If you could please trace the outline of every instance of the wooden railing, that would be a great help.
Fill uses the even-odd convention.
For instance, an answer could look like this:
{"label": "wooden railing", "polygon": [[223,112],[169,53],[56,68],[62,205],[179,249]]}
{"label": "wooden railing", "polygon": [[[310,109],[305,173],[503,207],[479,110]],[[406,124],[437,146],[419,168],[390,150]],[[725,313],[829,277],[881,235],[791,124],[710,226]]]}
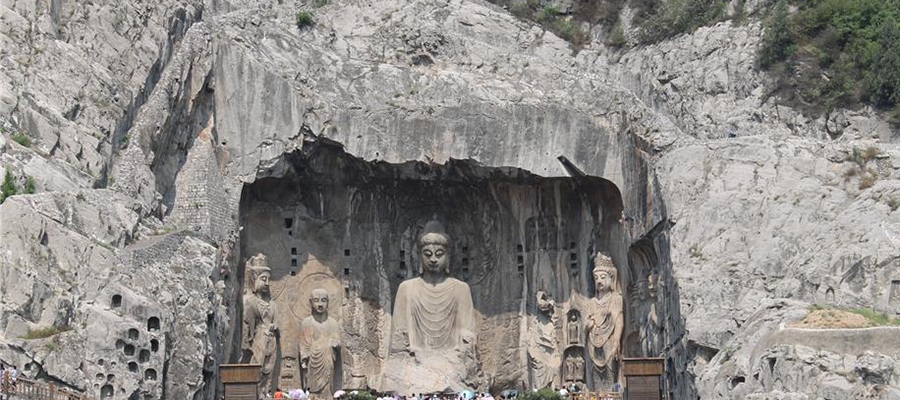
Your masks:
{"label": "wooden railing", "polygon": [[2,388],[2,393],[7,394],[14,394],[32,400],[88,400],[88,397],[84,394],[74,392],[64,388],[59,388],[52,383],[46,384],[28,379],[19,377],[14,385],[4,384]]}

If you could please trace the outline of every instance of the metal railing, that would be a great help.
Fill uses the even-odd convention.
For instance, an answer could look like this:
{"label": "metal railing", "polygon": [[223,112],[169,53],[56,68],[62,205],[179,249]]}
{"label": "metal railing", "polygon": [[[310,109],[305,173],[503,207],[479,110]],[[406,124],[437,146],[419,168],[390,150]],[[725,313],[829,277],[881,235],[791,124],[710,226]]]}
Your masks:
{"label": "metal railing", "polygon": [[9,382],[4,382],[0,391],[4,394],[10,395],[14,394],[32,400],[88,400],[87,395],[75,392],[65,388],[60,388],[52,383],[46,384],[28,379],[19,377],[14,386]]}

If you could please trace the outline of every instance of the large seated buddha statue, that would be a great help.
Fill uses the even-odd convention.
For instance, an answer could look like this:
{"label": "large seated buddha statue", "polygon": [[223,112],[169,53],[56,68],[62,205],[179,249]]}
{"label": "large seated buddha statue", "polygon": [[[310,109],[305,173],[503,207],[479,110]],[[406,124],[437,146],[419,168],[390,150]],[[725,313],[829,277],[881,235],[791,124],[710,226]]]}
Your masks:
{"label": "large seated buddha statue", "polygon": [[450,276],[450,239],[439,222],[428,222],[418,241],[421,269],[420,276],[400,283],[393,307],[389,357],[384,369],[383,388],[403,394],[441,392],[449,389],[458,391],[471,386],[471,380],[477,371],[476,336],[476,320],[470,288],[466,283]]}

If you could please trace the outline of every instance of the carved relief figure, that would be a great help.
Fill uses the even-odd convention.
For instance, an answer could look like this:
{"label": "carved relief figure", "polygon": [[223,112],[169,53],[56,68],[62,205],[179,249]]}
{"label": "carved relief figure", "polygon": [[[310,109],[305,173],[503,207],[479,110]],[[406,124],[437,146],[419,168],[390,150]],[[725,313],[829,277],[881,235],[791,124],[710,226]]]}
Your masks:
{"label": "carved relief figure", "polygon": [[[390,350],[396,363],[385,368],[386,374],[387,387],[405,394],[442,390],[448,387],[459,386],[460,390],[466,388],[461,382],[477,370],[475,315],[470,288],[467,284],[450,276],[450,238],[440,223],[432,221],[426,224],[423,234],[418,238],[421,264],[421,276],[404,281],[399,286],[393,308]],[[405,355],[415,357],[415,365],[404,359]]]}
{"label": "carved relief figure", "polygon": [[544,388],[552,385],[556,386],[554,380],[557,374],[560,362],[558,354],[558,344],[554,316],[555,303],[546,291],[538,290],[536,298],[536,307],[538,312],[536,316],[531,317],[530,339],[528,349],[529,370],[532,388]]}
{"label": "carved relief figure", "polygon": [[584,360],[581,355],[582,348],[578,347],[579,348],[571,348],[566,352],[565,363],[565,367],[563,371],[563,378],[566,384],[575,383],[583,383],[585,374],[584,367]]}
{"label": "carved relief figure", "polygon": [[649,308],[644,325],[642,341],[644,345],[643,351],[645,356],[656,356],[661,349],[658,343],[661,329],[657,313],[657,309],[658,287],[659,277],[657,273],[653,271],[648,278],[647,286],[647,290],[649,294]]}
{"label": "carved relief figure", "polygon": [[258,364],[262,366],[259,384],[259,391],[262,395],[271,389],[271,377],[276,361],[278,327],[275,323],[276,310],[270,301],[269,288],[270,269],[267,265],[266,257],[260,253],[247,260],[247,268],[250,274],[250,292],[244,294],[243,305],[242,336],[242,361],[246,363]]}
{"label": "carved relief figure", "polygon": [[568,345],[581,345],[581,328],[579,318],[579,314],[577,310],[570,310],[568,314],[567,329]]}
{"label": "carved relief figure", "polygon": [[300,368],[303,387],[308,389],[312,397],[329,398],[335,389],[334,380],[341,377],[337,372],[340,365],[340,335],[341,329],[338,322],[328,316],[329,295],[324,289],[314,289],[310,297],[311,315],[302,320],[300,325],[299,352]]}
{"label": "carved relief figure", "polygon": [[597,254],[593,274],[596,290],[596,296],[587,302],[586,321],[588,336],[588,353],[593,367],[591,375],[594,389],[605,389],[611,387],[618,379],[618,363],[620,343],[624,324],[622,295],[617,291],[617,271],[611,258],[602,254]]}

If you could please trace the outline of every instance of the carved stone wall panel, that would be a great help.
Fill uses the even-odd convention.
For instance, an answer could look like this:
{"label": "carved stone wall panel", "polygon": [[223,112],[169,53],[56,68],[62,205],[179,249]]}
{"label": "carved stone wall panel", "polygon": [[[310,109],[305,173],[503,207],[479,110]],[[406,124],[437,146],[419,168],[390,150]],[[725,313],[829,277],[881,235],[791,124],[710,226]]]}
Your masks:
{"label": "carved stone wall panel", "polygon": [[[558,371],[553,381],[562,383],[565,346],[572,344],[584,345],[586,332],[577,311],[576,341],[569,343],[568,312],[593,297],[592,255],[601,249],[614,256],[617,266],[626,265],[627,243],[621,223],[621,201],[613,184],[599,179],[542,178],[521,170],[481,167],[471,161],[451,161],[447,165],[370,163],[325,150],[286,158],[287,165],[277,177],[260,179],[244,188],[241,204],[241,254],[266,253],[272,272],[272,298],[284,315],[278,316],[282,330],[282,358],[296,352],[295,330],[308,312],[307,292],[317,286],[327,287],[332,299],[328,312],[342,327],[344,383],[366,379],[370,385],[377,381],[388,357],[393,303],[401,282],[419,275],[420,265],[416,240],[428,220],[440,220],[450,237],[450,276],[469,285],[475,311],[480,377],[474,384],[516,387],[528,384],[528,316],[535,316],[534,293],[544,289],[557,303],[556,323],[547,329],[557,347],[550,366]],[[291,380],[298,374],[282,371],[279,375]],[[631,273],[620,270],[619,286]]]}

